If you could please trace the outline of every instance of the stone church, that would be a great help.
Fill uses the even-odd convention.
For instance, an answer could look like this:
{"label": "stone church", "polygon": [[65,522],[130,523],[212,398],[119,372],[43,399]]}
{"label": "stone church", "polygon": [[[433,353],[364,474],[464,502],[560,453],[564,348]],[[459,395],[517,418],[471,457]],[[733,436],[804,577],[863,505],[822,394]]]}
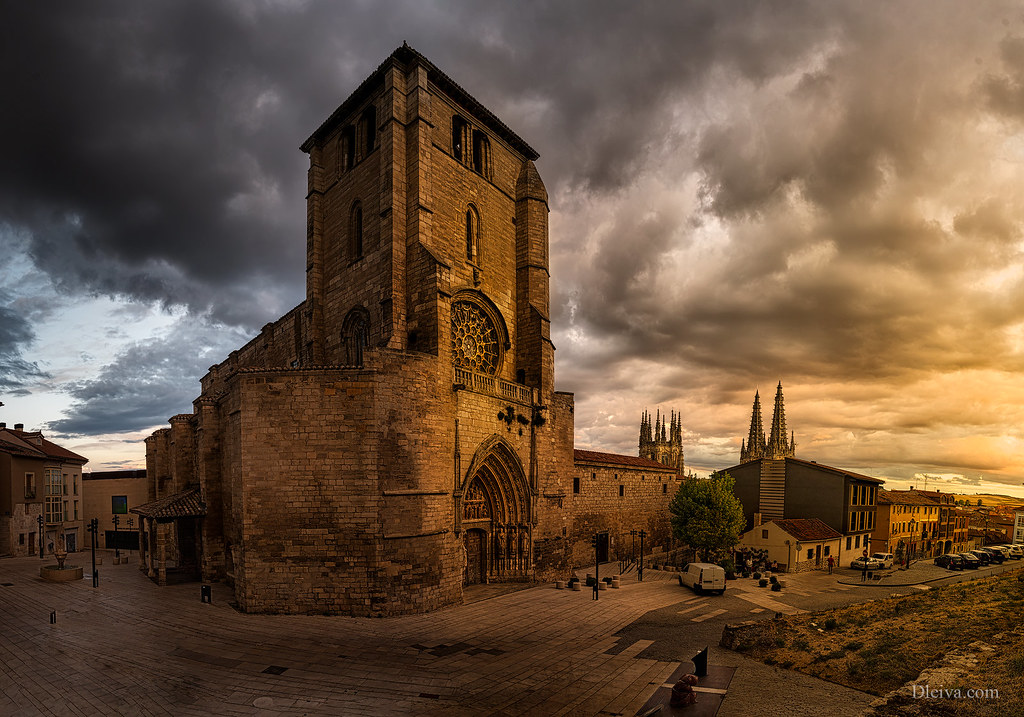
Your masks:
{"label": "stone church", "polygon": [[463,585],[500,580],[528,580],[560,574],[587,559],[591,531],[611,531],[611,541],[637,527],[668,542],[666,507],[682,475],[644,458],[594,454],[577,466],[573,443],[573,395],[555,390],[549,299],[548,196],[535,164],[538,152],[426,58],[405,44],[386,59],[300,147],[308,155],[306,299],[205,375],[193,413],[180,415],[146,440],[150,502],[140,507],[140,568],[162,584],[170,573],[230,583],[240,608],[250,612],[308,612],[377,615],[423,612],[462,601]]}

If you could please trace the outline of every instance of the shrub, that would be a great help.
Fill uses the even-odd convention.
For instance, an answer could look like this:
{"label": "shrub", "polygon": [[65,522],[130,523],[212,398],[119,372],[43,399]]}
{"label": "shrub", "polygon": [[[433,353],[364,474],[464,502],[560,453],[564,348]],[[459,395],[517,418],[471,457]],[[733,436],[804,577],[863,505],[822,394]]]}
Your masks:
{"label": "shrub", "polygon": [[768,579],[762,577],[759,581],[759,586],[763,588],[767,586],[768,584]]}
{"label": "shrub", "polygon": [[781,584],[777,582],[773,582],[771,586],[771,590],[776,592],[781,591]]}
{"label": "shrub", "polygon": [[838,626],[838,621],[834,618],[828,618],[824,621],[823,628],[826,630],[835,630]]}

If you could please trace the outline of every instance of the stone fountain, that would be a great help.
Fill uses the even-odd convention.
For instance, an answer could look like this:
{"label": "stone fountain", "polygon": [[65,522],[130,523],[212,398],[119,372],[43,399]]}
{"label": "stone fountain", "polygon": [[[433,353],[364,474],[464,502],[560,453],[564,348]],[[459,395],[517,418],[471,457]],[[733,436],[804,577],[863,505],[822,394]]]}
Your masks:
{"label": "stone fountain", "polygon": [[53,582],[66,582],[83,579],[83,568],[74,566],[64,567],[68,554],[65,546],[63,537],[60,537],[54,551],[54,556],[57,561],[57,565],[44,566],[40,568],[40,577],[45,580]]}

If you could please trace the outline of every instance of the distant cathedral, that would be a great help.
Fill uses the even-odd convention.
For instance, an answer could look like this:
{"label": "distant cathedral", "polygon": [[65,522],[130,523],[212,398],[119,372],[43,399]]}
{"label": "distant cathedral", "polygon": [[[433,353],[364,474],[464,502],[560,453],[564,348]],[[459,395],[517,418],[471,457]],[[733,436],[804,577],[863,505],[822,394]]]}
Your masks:
{"label": "distant cathedral", "polygon": [[661,417],[659,410],[656,416],[656,422],[652,428],[649,412],[644,411],[642,418],[639,435],[639,456],[653,460],[676,469],[678,475],[683,475],[684,469],[684,455],[682,443],[682,435],[681,414],[671,413],[670,421],[666,424]]}
{"label": "distant cathedral", "polygon": [[741,441],[741,463],[763,458],[770,459],[780,459],[795,456],[795,433],[787,439],[787,431],[782,386],[780,381],[777,387],[773,416],[769,437],[765,439],[759,393],[755,394],[748,437],[745,442]]}

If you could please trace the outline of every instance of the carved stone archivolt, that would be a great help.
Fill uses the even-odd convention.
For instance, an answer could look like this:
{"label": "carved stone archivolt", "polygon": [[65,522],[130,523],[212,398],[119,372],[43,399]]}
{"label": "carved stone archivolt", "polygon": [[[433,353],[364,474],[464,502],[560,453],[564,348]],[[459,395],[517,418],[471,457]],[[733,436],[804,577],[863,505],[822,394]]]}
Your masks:
{"label": "carved stone archivolt", "polygon": [[529,494],[524,474],[515,455],[505,443],[496,443],[476,464],[462,499],[462,527],[483,530],[485,535],[485,574],[487,580],[515,579],[528,576],[531,563],[531,528],[529,516],[530,506]]}

